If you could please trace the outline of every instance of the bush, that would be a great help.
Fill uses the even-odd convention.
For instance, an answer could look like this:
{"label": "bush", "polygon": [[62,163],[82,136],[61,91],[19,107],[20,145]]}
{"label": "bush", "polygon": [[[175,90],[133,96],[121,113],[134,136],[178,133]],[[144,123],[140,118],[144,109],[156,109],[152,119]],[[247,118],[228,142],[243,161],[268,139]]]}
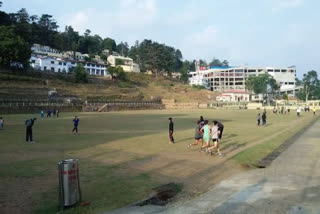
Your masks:
{"label": "bush", "polygon": [[203,89],[207,89],[203,86],[199,85],[193,85],[192,87],[195,89],[202,90]]}
{"label": "bush", "polygon": [[88,74],[85,69],[83,65],[82,64],[78,64],[75,69],[75,74],[74,72],[76,82],[79,82],[88,83]]}

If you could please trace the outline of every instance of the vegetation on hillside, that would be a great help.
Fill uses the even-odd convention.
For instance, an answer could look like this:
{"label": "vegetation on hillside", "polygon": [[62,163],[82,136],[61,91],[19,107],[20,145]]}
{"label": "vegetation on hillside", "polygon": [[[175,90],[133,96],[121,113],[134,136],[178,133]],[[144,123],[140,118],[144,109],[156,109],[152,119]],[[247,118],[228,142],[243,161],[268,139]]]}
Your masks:
{"label": "vegetation on hillside", "polygon": [[[91,59],[93,55],[100,55],[102,59],[106,60],[106,56],[104,50],[108,50],[109,54],[113,52],[117,52],[124,56],[130,56],[134,61],[140,65],[142,71],[151,70],[157,74],[163,72],[169,73],[169,75],[173,72],[181,72],[183,82],[187,83],[187,72],[195,70],[194,60],[189,61],[187,60],[183,61],[183,56],[180,50],[154,41],[145,39],[142,42],[136,41],[134,45],[130,48],[127,42],[120,42],[118,45],[115,40],[109,37],[103,38],[98,35],[92,35],[88,28],[82,36],[70,26],[66,26],[63,32],[58,31],[59,25],[52,15],[47,14],[37,15],[29,15],[26,9],[24,7],[15,13],[7,13],[0,10],[0,25],[1,29],[0,42],[0,66],[8,67],[14,63],[21,63],[26,70],[30,56],[30,47],[34,43],[51,47],[61,51],[70,51],[90,54],[87,60]],[[229,64],[226,60],[220,62],[220,60],[214,58],[208,65],[204,60],[200,60],[200,66],[214,65],[217,66]],[[18,41],[15,46],[12,46],[12,41]]]}

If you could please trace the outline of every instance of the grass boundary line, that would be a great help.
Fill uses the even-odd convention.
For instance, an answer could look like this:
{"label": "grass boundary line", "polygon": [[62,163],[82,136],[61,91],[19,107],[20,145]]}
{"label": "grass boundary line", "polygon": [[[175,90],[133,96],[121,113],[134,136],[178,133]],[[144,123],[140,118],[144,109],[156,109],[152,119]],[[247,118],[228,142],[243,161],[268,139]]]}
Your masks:
{"label": "grass boundary line", "polygon": [[304,127],[297,132],[293,135],[287,139],[281,144],[272,152],[268,155],[259,161],[259,163],[255,166],[258,168],[265,168],[269,166],[279,155],[288,149],[291,145],[295,143],[296,139],[304,132],[306,131],[313,125],[318,121],[319,117],[318,115],[317,118],[314,119]]}

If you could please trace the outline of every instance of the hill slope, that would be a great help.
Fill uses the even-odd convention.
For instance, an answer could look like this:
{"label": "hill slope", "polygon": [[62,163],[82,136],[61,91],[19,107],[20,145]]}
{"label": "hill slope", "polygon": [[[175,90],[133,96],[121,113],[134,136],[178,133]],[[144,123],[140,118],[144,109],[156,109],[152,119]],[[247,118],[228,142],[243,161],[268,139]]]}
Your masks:
{"label": "hill slope", "polygon": [[200,90],[187,85],[182,84],[180,81],[170,79],[166,77],[157,77],[151,76],[141,73],[129,73],[128,75],[129,81],[126,82],[117,80],[114,81],[99,77],[90,77],[89,84],[77,83],[68,80],[68,76],[53,74],[34,73],[32,74],[24,73],[0,72],[0,98],[18,98],[43,99],[48,97],[48,91],[55,89],[60,97],[76,97],[85,100],[150,100],[156,97],[160,97],[164,99],[175,99],[179,102],[206,102],[210,100],[215,100],[217,93],[206,90]]}

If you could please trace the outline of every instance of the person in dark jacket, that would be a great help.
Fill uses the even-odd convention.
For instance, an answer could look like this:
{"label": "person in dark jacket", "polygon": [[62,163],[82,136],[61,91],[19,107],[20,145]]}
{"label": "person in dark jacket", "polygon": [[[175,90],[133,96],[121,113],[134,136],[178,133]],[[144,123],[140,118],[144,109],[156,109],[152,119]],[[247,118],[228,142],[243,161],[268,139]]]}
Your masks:
{"label": "person in dark jacket", "polygon": [[26,129],[26,142],[29,143],[34,143],[33,138],[32,132],[32,128],[36,119],[37,118],[31,118],[33,119],[29,119],[25,121]]}
{"label": "person in dark jacket", "polygon": [[173,135],[174,129],[174,124],[171,117],[169,119],[168,117],[169,123],[169,134],[170,142],[173,143],[174,143],[174,139]]}
{"label": "person in dark jacket", "polygon": [[263,113],[262,116],[262,125],[266,125],[266,120],[267,116],[266,118],[266,113]]}
{"label": "person in dark jacket", "polygon": [[219,131],[218,137],[220,143],[222,139],[223,129],[224,131],[224,125],[222,123],[215,120],[212,122],[217,123],[218,127],[218,133]]}

